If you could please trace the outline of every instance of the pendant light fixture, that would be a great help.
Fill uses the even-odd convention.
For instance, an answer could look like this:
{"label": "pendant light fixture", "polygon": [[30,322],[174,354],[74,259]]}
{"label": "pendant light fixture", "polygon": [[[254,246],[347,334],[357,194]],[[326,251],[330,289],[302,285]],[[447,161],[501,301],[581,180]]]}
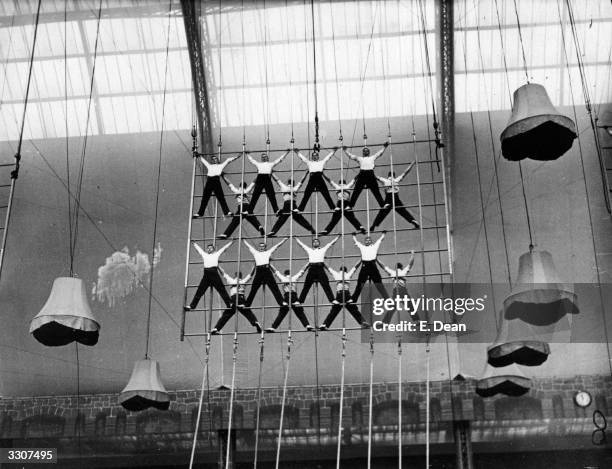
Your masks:
{"label": "pendant light fixture", "polygon": [[507,125],[500,137],[503,156],[508,160],[517,161],[527,158],[535,160],[556,160],[569,150],[577,136],[575,123],[568,117],[558,112],[548,97],[546,90],[541,84],[528,83],[515,90],[514,95],[511,116]]}
{"label": "pendant light fixture", "polygon": [[515,363],[502,368],[495,368],[487,364],[483,376],[476,383],[476,393],[482,397],[490,397],[499,394],[516,397],[526,394],[531,387],[531,381]]}
{"label": "pendant light fixture", "polygon": [[[88,303],[84,284],[82,279],[76,277],[74,271],[74,261],[78,236],[79,215],[81,208],[81,196],[83,181],[83,175],[87,150],[87,142],[91,111],[96,60],[97,56],[102,2],[100,1],[98,11],[96,34],[87,113],[76,191],[75,195],[71,192],[69,151],[68,140],[68,112],[65,108],[66,154],[68,205],[69,250],[70,260],[69,271],[70,277],[60,277],[55,279],[48,299],[41,310],[31,322],[29,332],[42,344],[48,346],[62,346],[74,342],[92,346],[98,342],[100,325],[95,319]],[[68,98],[66,86],[65,102],[67,107]],[[67,69],[65,65],[65,81],[67,84]],[[74,197],[74,207],[71,205]],[[33,47],[32,52],[32,61],[34,51]]]}
{"label": "pendant light fixture", "polygon": [[156,189],[155,209],[151,255],[151,262],[148,295],[148,304],[146,329],[145,355],[143,360],[136,361],[128,384],[121,392],[118,399],[119,403],[126,409],[132,411],[141,411],[151,407],[161,410],[168,410],[170,398],[162,382],[159,363],[149,357],[151,319],[153,292],[153,284],[156,259],[157,230],[159,214],[159,203],[164,131],[166,92],[167,94],[168,62],[172,6],[172,0],[169,3],[165,58],[164,86],[163,90],[159,152],[157,166]]}

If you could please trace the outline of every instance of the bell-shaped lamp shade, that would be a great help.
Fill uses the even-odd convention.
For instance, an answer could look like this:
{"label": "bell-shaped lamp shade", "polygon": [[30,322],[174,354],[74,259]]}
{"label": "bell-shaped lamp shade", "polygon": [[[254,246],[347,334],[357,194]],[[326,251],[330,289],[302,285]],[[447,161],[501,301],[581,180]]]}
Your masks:
{"label": "bell-shaped lamp shade", "polygon": [[577,304],[577,297],[571,288],[561,283],[553,261],[552,255],[546,251],[530,250],[519,258],[519,269],[517,281],[511,293],[504,301],[504,318],[508,320],[519,319],[532,325],[539,326],[551,325],[566,315],[580,313]]}
{"label": "bell-shaped lamp shade", "polygon": [[483,377],[476,382],[476,393],[482,397],[491,397],[497,394],[501,394],[516,397],[526,394],[529,390],[531,386],[531,380],[525,376],[518,366],[514,364],[501,368],[494,368],[487,364]]}
{"label": "bell-shaped lamp shade", "polygon": [[488,363],[494,367],[504,367],[513,364],[517,364],[525,366],[538,366],[546,361],[550,352],[550,348],[548,343],[540,338],[536,331],[531,330],[530,325],[518,320],[509,321],[503,320],[500,332],[495,342],[487,348]]}
{"label": "bell-shaped lamp shade", "polygon": [[570,118],[559,113],[553,105],[544,87],[538,84],[531,83],[522,86],[514,92],[514,99],[511,116],[508,124],[501,134],[501,141],[502,153],[505,158],[512,161],[517,161],[527,158],[538,160],[556,160],[571,148],[573,141],[577,136],[575,124]]}
{"label": "bell-shaped lamp shade", "polygon": [[170,398],[161,380],[159,362],[149,359],[136,361],[132,374],[128,383],[119,396],[119,403],[128,410],[133,411],[141,411],[151,407],[161,410],[167,410],[169,407]]}
{"label": "bell-shaped lamp shade", "polygon": [[75,341],[82,344],[90,346],[94,345],[98,342],[100,325],[95,319],[88,304],[84,283],[82,279],[70,277],[60,277],[55,279],[49,298],[41,310],[32,320],[30,326],[30,332],[41,343],[48,346],[62,346]]}

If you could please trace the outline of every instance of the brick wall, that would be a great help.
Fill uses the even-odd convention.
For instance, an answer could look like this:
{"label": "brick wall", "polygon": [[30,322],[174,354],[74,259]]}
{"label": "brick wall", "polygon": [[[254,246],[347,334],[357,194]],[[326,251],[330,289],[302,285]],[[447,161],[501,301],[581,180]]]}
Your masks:
{"label": "brick wall", "polygon": [[[200,394],[198,390],[170,392],[171,403],[169,412],[149,411],[137,413],[127,412],[119,405],[115,394],[71,396],[20,398],[5,398],[0,400],[0,438],[69,437],[76,434],[114,436],[148,433],[176,433],[193,431]],[[608,414],[612,407],[612,378],[608,376],[577,376],[570,379],[537,379],[526,396],[519,398],[496,397],[482,400],[474,392],[475,383],[471,380],[452,382],[444,381],[430,382],[430,412],[432,421],[523,419],[551,419],[588,417],[596,407]],[[329,429],[336,427],[339,411],[340,385],[328,385],[317,388],[313,386],[288,387],[286,395],[286,413],[285,428],[311,428],[320,424],[320,428]],[[369,384],[347,384],[344,390],[343,421],[346,426],[357,426],[368,421]],[[205,397],[201,420],[201,429],[213,429],[227,426],[230,390],[211,390]],[[373,410],[374,422],[379,416],[379,422],[391,425],[397,415],[398,383],[373,383]],[[425,383],[402,384],[403,424],[424,424],[426,414]],[[258,389],[236,389],[234,400],[234,419],[232,427],[254,428],[258,401]],[[261,388],[260,415],[262,422],[278,422],[283,388]],[[588,390],[592,395],[594,402],[588,410],[577,408],[573,402],[573,394],[580,389]],[[317,393],[319,397],[319,416],[316,411]]]}

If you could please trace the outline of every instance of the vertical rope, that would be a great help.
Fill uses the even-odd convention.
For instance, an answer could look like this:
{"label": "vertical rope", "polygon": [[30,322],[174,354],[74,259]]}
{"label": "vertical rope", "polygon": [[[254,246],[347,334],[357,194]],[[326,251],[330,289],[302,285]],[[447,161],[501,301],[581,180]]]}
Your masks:
{"label": "vertical rope", "polygon": [[192,446],[190,456],[189,469],[193,468],[198,437],[199,433],[201,414],[202,414],[204,390],[205,383],[207,380],[208,369],[210,350],[211,337],[209,333],[207,333],[206,338],[205,355],[204,360],[205,360],[203,369],[202,380],[198,405],[198,410],[192,443]]}
{"label": "vertical rope", "polygon": [[283,392],[281,406],[279,429],[276,454],[275,465],[275,469],[279,469],[280,456],[281,444],[282,440],[283,424],[286,399],[287,384],[290,365],[291,353],[291,346],[293,342],[291,335],[291,331],[288,331],[287,340],[287,347],[286,364],[284,380],[283,387]]}
{"label": "vertical rope", "polygon": [[514,10],[516,18],[520,45],[521,47],[522,57],[526,82],[528,83],[530,82],[529,77],[525,50],[522,32],[521,24],[520,22],[518,9],[516,0],[513,0],[514,6]]}
{"label": "vertical rope", "polygon": [[236,363],[237,359],[238,339],[238,335],[235,331],[233,342],[232,369],[232,375],[230,393],[229,412],[228,419],[227,442],[226,448],[225,469],[229,469],[230,465],[231,435],[232,424],[233,418],[233,409],[235,389],[235,385]]}
{"label": "vertical rope", "polygon": [[336,460],[336,469],[340,469],[341,451],[342,439],[343,417],[344,395],[345,371],[346,345],[347,338],[346,335],[346,331],[343,327],[342,334],[342,343],[341,366],[341,376],[340,393],[339,408],[338,431],[337,451]]}
{"label": "vertical rope", "polygon": [[66,184],[68,188],[67,193],[67,211],[69,238],[69,243],[68,247],[70,264],[69,269],[69,274],[72,278],[74,271],[74,254],[72,248],[73,241],[72,224],[72,204],[70,190],[71,186],[70,173],[69,148],[69,136],[68,113],[68,88],[67,43],[67,2],[65,2],[64,7],[64,58],[64,118],[65,136],[66,176],[67,180]]}
{"label": "vertical rope", "polygon": [[374,362],[374,344],[373,333],[371,330],[369,343],[370,349],[370,356],[369,379],[369,394],[368,417],[368,434],[367,457],[367,469],[371,469],[372,449],[372,429],[373,407],[373,384]]}
{"label": "vertical rope", "polygon": [[167,89],[168,61],[170,38],[171,17],[172,5],[172,0],[170,0],[169,5],[166,46],[165,59],[164,84],[162,102],[161,124],[160,134],[159,153],[157,166],[156,185],[155,210],[153,230],[153,237],[151,255],[151,263],[149,276],[149,288],[146,331],[145,359],[148,359],[149,355],[150,334],[151,314],[155,261],[155,253],[157,237],[157,232],[159,212],[159,205],[160,187],[163,150],[163,143],[165,116],[165,109]]}

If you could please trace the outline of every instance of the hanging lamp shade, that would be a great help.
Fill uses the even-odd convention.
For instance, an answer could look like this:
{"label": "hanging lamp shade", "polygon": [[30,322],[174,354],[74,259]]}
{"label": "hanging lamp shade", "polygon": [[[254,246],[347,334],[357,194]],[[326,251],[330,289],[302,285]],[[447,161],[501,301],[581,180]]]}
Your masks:
{"label": "hanging lamp shade", "polygon": [[501,135],[502,154],[508,160],[517,161],[527,158],[538,160],[554,160],[560,157],[571,148],[573,141],[577,136],[575,124],[570,118],[559,113],[553,105],[544,87],[533,82],[519,87],[514,93],[514,98],[510,120]]}
{"label": "hanging lamp shade", "polygon": [[504,318],[508,320],[519,319],[536,326],[551,325],[567,314],[578,314],[577,297],[570,287],[561,283],[554,264],[552,256],[549,252],[542,250],[530,250],[529,252],[522,254],[519,260],[519,268],[517,280],[512,292],[504,301]]}
{"label": "hanging lamp shade", "polygon": [[50,295],[42,309],[32,320],[30,326],[30,333],[41,343],[48,346],[62,346],[75,341],[82,344],[90,346],[94,345],[98,342],[100,325],[95,319],[88,304],[85,288],[82,279],[71,277],[58,277],[54,281]]}
{"label": "hanging lamp shade", "polygon": [[530,325],[520,320],[510,320],[502,319],[500,331],[494,343],[487,348],[488,363],[494,367],[504,367],[513,364],[517,364],[525,366],[538,366],[546,361],[550,352],[550,346],[544,339],[544,334],[539,334],[539,328]]}
{"label": "hanging lamp shade", "polygon": [[531,380],[525,376],[518,366],[514,364],[501,368],[495,368],[487,364],[483,377],[476,382],[476,393],[482,397],[491,397],[497,394],[503,394],[508,396],[517,397],[526,394],[529,390],[531,386]]}
{"label": "hanging lamp shade", "polygon": [[129,381],[119,396],[119,403],[128,410],[133,411],[141,411],[151,407],[161,410],[168,410],[170,398],[161,380],[159,362],[149,359],[144,359],[136,362]]}

